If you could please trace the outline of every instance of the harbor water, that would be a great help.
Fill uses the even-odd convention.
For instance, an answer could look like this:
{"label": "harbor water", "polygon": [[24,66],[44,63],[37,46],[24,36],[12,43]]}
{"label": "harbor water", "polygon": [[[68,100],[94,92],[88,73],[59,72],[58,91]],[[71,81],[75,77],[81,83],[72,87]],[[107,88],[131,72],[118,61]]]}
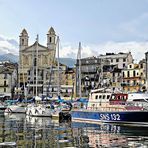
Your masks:
{"label": "harbor water", "polygon": [[22,148],[98,148],[102,147],[104,148],[119,147],[130,148],[128,147],[135,148],[148,148],[148,127],[132,126],[109,124],[92,124],[76,122],[63,122],[61,123],[57,120],[52,120],[51,118],[35,117],[26,116],[25,114],[7,114],[3,116],[0,116],[0,147],[9,148],[13,147]]}

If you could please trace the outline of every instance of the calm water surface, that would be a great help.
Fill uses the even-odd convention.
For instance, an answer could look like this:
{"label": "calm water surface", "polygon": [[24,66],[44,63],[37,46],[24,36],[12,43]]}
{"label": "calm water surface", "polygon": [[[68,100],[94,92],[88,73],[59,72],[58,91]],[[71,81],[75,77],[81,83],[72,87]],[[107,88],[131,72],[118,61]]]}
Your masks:
{"label": "calm water surface", "polygon": [[80,123],[73,122],[69,123],[60,123],[56,120],[52,120],[51,118],[29,117],[25,115],[21,114],[12,114],[10,115],[0,116],[0,147],[6,147],[11,148],[9,147],[28,148],[103,148],[109,148],[113,147],[114,148],[120,147],[127,148],[125,147],[138,148],[148,148],[148,127],[127,126],[123,126],[108,124],[100,124],[100,125]]}

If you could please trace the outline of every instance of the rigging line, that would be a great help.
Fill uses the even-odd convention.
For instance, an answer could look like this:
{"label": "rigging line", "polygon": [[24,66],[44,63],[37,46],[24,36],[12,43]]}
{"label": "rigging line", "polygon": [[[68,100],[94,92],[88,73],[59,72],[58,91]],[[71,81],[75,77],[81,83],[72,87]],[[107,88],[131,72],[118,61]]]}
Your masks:
{"label": "rigging line", "polygon": [[35,68],[34,70],[35,62],[35,47],[32,51],[32,67],[33,65],[32,70],[32,76],[33,80],[32,78],[33,82],[33,95],[32,93],[33,97],[35,95],[34,90],[34,76]]}
{"label": "rigging line", "polygon": [[37,87],[38,84],[38,45],[39,37],[37,33],[36,44],[36,97],[38,94],[37,90],[38,86]]}
{"label": "rigging line", "polygon": [[57,80],[58,90],[58,97],[60,94],[60,74],[59,70],[60,72],[59,65],[60,67],[59,58],[59,44],[60,40],[58,35],[57,38],[57,64],[58,68],[57,66],[58,70],[57,68],[58,72],[58,80],[57,78],[58,82]]}
{"label": "rigging line", "polygon": [[[23,61],[24,61],[23,57],[24,59],[24,55],[21,53],[22,60],[21,63],[22,61],[21,68],[23,72],[23,82],[24,92],[24,96],[25,94],[25,82],[24,69],[24,65],[23,67],[24,63]],[[27,96],[25,96],[25,97],[26,97]]]}
{"label": "rigging line", "polygon": [[81,53],[82,47],[81,46],[81,42],[79,42],[78,55],[78,60],[79,64],[78,62],[79,66],[78,74],[79,80],[79,97],[81,98],[82,97],[81,90]]}
{"label": "rigging line", "polygon": [[[53,71],[53,65],[55,65],[56,61],[55,63],[56,59],[55,61],[56,57],[56,49],[58,44],[58,40],[56,40],[55,47],[54,51],[53,52],[51,63],[50,70],[49,75],[50,73],[49,77],[49,81],[48,84],[49,82],[47,89],[47,96],[49,92],[50,93],[52,91],[49,91],[50,85],[51,87],[51,82]],[[58,36],[57,35],[57,37],[58,37]]]}

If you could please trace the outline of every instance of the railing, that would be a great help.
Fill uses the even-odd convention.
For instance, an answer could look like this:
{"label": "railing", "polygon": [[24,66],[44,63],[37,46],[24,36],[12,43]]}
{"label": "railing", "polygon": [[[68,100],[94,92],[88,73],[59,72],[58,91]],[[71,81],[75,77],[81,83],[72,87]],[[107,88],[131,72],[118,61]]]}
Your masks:
{"label": "railing", "polygon": [[123,102],[119,101],[121,102],[114,104],[110,104],[110,102],[89,102],[87,106],[88,111],[89,110],[91,110],[98,111],[96,110],[103,111],[148,111],[148,102],[139,102],[135,101],[137,102],[132,101],[128,102]]}

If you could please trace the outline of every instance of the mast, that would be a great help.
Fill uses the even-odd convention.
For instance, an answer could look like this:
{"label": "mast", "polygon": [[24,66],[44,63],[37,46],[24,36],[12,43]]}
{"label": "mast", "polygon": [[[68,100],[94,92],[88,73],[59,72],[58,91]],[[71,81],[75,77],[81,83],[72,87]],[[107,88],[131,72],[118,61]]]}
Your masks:
{"label": "mast", "polygon": [[60,67],[59,62],[59,36],[57,36],[57,64],[58,68],[57,66],[58,74],[57,84],[58,86],[58,96],[60,96],[60,72],[59,65]]}
{"label": "mast", "polygon": [[81,90],[81,42],[79,42],[78,55],[79,71],[78,69],[79,72],[78,74],[79,76],[78,75],[79,78],[79,97],[81,98],[82,97]]}
{"label": "mast", "polygon": [[35,64],[36,62],[36,97],[38,94],[37,89],[38,81],[37,76],[38,78],[38,38],[39,38],[37,33],[36,44],[36,59],[35,57],[36,61]]}

